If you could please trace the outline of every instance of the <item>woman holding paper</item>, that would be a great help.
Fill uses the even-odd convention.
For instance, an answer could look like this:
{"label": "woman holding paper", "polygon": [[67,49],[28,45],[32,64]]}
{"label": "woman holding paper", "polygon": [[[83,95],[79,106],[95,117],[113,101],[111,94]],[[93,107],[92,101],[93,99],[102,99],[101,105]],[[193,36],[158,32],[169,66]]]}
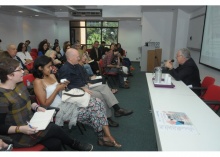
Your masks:
{"label": "woman holding paper", "polygon": [[[95,132],[98,134],[98,144],[102,145],[120,148],[122,146],[114,140],[110,132],[106,115],[106,111],[103,103],[100,99],[93,97],[90,98],[89,102],[85,108],[76,103],[63,102],[59,94],[63,90],[68,86],[69,80],[62,83],[58,83],[54,74],[50,74],[52,63],[52,59],[46,56],[41,56],[36,59],[34,63],[33,74],[35,78],[34,85],[34,90],[37,97],[41,104],[45,107],[49,107],[49,106],[61,108],[57,115],[58,116],[66,116],[66,111],[71,113],[66,120],[70,120],[70,121],[74,126],[77,121],[88,125],[93,127]],[[57,116],[56,119],[56,124],[63,125],[63,123],[57,122]]]}
{"label": "woman holding paper", "polygon": [[19,62],[13,59],[9,58],[4,58],[0,60],[0,81],[1,79],[0,88],[0,135],[7,135],[13,139],[13,145],[16,149],[16,147],[31,147],[39,143],[45,146],[48,150],[55,151],[62,150],[61,145],[62,143],[67,145],[74,149],[79,150],[92,150],[93,146],[89,144],[83,144],[76,140],[71,138],[69,135],[64,132],[62,128],[52,123],[49,124],[45,130],[38,131],[36,127],[27,125],[27,121],[31,119],[33,115],[33,111],[38,112],[43,112],[46,110],[35,103],[31,103],[27,89],[24,85],[22,81],[24,72],[19,65]]}

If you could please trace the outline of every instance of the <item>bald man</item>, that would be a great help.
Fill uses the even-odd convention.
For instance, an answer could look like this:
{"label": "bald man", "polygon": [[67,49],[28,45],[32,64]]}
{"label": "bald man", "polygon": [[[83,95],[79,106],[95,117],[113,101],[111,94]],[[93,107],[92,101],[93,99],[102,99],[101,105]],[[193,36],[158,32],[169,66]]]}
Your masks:
{"label": "bald man", "polygon": [[[191,57],[190,52],[188,49],[184,48],[183,49],[179,49],[176,55],[177,62],[179,63],[179,67],[178,67],[175,69],[173,68],[173,64],[170,60],[165,63],[165,67],[169,68],[169,74],[177,80],[181,80],[188,86],[196,87],[200,87],[201,85],[200,81],[200,77],[199,70],[196,64],[192,58]],[[193,90],[196,94],[200,96],[200,90]]]}
{"label": "bald man", "polygon": [[95,97],[99,98],[103,101],[106,106],[106,113],[108,118],[109,126],[116,127],[118,126],[118,123],[114,122],[110,117],[112,116],[111,109],[109,108],[113,107],[115,117],[117,117],[126,116],[131,114],[134,112],[131,110],[127,110],[119,107],[118,103],[119,103],[115,96],[114,95],[106,84],[103,84],[99,86],[94,87],[91,89],[89,89],[87,80],[82,66],[78,64],[80,59],[80,55],[76,49],[71,48],[67,50],[66,54],[67,62],[59,69],[58,74],[59,80],[62,79],[66,79],[70,81],[69,85],[68,83],[68,87],[69,89],[76,88],[82,88],[88,93]]}

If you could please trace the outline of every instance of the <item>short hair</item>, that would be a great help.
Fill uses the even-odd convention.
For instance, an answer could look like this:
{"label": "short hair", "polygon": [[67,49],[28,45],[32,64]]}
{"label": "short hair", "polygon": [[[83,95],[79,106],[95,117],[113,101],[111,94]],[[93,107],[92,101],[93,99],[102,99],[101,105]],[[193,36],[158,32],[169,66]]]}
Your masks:
{"label": "short hair", "polygon": [[25,42],[28,42],[30,44],[31,43],[30,40],[26,40]]}
{"label": "short hair", "polygon": [[106,44],[106,42],[104,41],[102,41],[101,44]]}
{"label": "short hair", "polygon": [[46,56],[42,55],[44,56],[39,56],[39,57],[35,59],[33,69],[32,68],[33,75],[35,78],[39,78],[42,79],[43,77],[43,73],[40,69],[39,71],[39,67],[45,68],[44,67],[44,66],[51,62],[52,64],[52,59],[50,57]]}
{"label": "short hair", "polygon": [[55,53],[56,56],[57,52],[54,50],[49,49],[49,50],[46,51],[45,56],[51,57],[49,56],[53,53]]}
{"label": "short hair", "polygon": [[7,75],[13,73],[16,68],[20,65],[20,62],[14,59],[5,57],[6,58],[1,58],[0,61],[0,79],[1,83],[5,83],[8,79]]}
{"label": "short hair", "polygon": [[184,48],[177,50],[180,51],[184,58],[185,57],[187,59],[191,58],[190,52],[187,48]]}

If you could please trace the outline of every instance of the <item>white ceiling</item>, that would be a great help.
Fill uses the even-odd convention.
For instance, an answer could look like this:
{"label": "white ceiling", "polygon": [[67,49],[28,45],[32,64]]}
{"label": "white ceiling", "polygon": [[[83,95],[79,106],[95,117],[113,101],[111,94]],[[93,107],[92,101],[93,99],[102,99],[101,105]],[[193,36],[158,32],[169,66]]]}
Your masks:
{"label": "white ceiling", "polygon": [[[42,6],[44,5],[38,6],[15,6],[9,5],[11,6],[2,5],[4,6],[0,6],[0,13],[6,14],[9,15],[22,16],[31,18],[46,19],[72,20],[76,19],[80,19],[87,20],[85,19],[93,20],[91,19],[98,20],[96,19],[106,20],[110,20],[111,19],[103,19],[102,17],[95,17],[97,18],[91,17],[73,17],[73,16],[69,14],[74,11],[80,11],[81,9],[85,9],[90,11],[94,9],[100,8],[96,5],[84,6],[66,6],[62,5],[52,6]],[[172,12],[178,9],[180,9],[188,13],[190,13],[199,9],[204,6],[154,6],[148,6],[144,5],[142,6],[141,7],[141,11],[144,12]],[[128,18],[120,19],[121,20],[129,20],[129,16]],[[111,20],[120,20],[118,18],[114,19],[110,18],[112,19]],[[124,6],[119,6],[123,9]],[[135,20],[137,20],[136,17]],[[18,12],[21,11],[23,12]]]}

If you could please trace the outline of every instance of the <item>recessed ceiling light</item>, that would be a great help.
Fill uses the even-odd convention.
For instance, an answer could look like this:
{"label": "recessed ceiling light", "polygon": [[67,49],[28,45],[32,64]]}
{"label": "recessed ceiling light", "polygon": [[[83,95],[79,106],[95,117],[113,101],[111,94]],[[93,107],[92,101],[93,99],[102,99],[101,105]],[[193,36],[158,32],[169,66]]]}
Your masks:
{"label": "recessed ceiling light", "polygon": [[38,16],[40,15],[36,15],[34,16]]}
{"label": "recessed ceiling light", "polygon": [[23,13],[23,11],[18,11],[19,13]]}
{"label": "recessed ceiling light", "polygon": [[59,10],[62,11],[62,9]]}

